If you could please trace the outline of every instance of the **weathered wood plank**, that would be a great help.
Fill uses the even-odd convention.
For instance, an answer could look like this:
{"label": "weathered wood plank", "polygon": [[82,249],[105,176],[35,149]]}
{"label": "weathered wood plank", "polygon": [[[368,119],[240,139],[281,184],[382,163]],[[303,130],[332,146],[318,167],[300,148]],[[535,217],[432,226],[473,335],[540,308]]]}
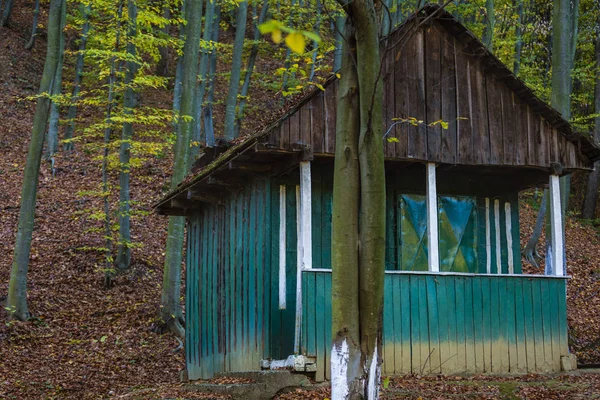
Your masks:
{"label": "weathered wood plank", "polygon": [[474,162],[478,164],[489,164],[491,157],[490,142],[488,120],[486,113],[487,108],[486,91],[486,77],[481,68],[474,66],[470,71],[471,108],[473,148],[474,155],[473,156]]}
{"label": "weathered wood plank", "polygon": [[490,156],[490,163],[495,165],[504,163],[503,130],[502,98],[504,94],[502,89],[502,85],[491,72],[488,72],[486,81],[487,101],[488,109],[487,113],[489,128]]}
{"label": "weathered wood plank", "polygon": [[329,366],[326,362],[326,350],[331,344],[326,342],[325,330],[330,329],[330,323],[326,327],[324,316],[323,308],[325,304],[325,275],[322,273],[315,273],[315,284],[311,289],[315,292],[311,295],[310,290],[306,293],[314,299],[311,305],[311,310],[316,317],[315,320],[316,327],[315,332],[315,345],[317,354],[319,359],[323,360],[323,364],[322,368],[318,368],[316,376],[316,381],[323,381],[325,378],[325,371]]}
{"label": "weathered wood plank", "polygon": [[426,118],[426,105],[425,80],[424,31],[421,29],[414,33],[413,38],[406,44],[407,56],[407,72],[408,79],[407,83],[408,95],[408,117],[416,118],[417,122],[416,125],[408,124],[408,158],[413,158],[421,160],[427,160],[427,131],[426,126],[423,122]]}
{"label": "weathered wood plank", "polygon": [[301,124],[301,112],[297,111],[289,117],[290,123],[290,135],[289,133],[290,146],[296,144],[301,143],[302,139]]}
{"label": "weathered wood plank", "polygon": [[474,151],[473,146],[473,126],[471,80],[470,68],[474,67],[468,57],[464,52],[464,46],[460,45],[455,41],[456,79],[457,101],[457,148],[458,152],[457,157],[457,163],[468,164],[473,163],[474,159],[473,155]]}
{"label": "weathered wood plank", "polygon": [[452,164],[456,162],[457,156],[457,129],[458,125],[457,114],[457,91],[456,84],[455,43],[453,38],[443,37],[441,43],[442,50],[441,89],[442,120],[448,123],[448,129],[442,131],[441,155],[441,161]]}
{"label": "weathered wood plank", "polygon": [[437,302],[437,283],[435,276],[427,276],[426,279],[427,312],[430,350],[429,356],[429,373],[441,373],[440,343],[439,336],[439,316]]}
{"label": "weathered wood plank", "polygon": [[427,147],[427,160],[432,161],[441,162],[442,125],[434,123],[442,120],[441,88],[442,70],[441,62],[442,58],[441,44],[442,38],[438,30],[443,28],[433,25],[425,30],[425,51],[424,49],[425,68],[426,123]]}
{"label": "weathered wood plank", "polygon": [[542,322],[544,357],[544,365],[543,369],[546,371],[552,371],[553,367],[553,347],[552,328],[553,322],[552,320],[556,318],[556,311],[550,309],[551,299],[551,292],[548,284],[548,280],[539,280],[541,297]]}
{"label": "weathered wood plank", "polygon": [[325,109],[324,96],[325,92],[321,91],[311,100],[311,132],[312,136],[311,140],[313,152],[316,153],[321,153],[325,152],[324,139],[326,133],[325,128],[325,122],[324,113]]}
{"label": "weathered wood plank", "polygon": [[455,373],[464,373],[467,369],[466,345],[467,341],[466,336],[466,324],[472,321],[467,321],[465,314],[465,278],[458,276],[454,278],[455,286],[455,294],[456,292],[455,302],[456,328],[456,354]]}
{"label": "weathered wood plank", "polygon": [[545,364],[544,349],[543,319],[541,301],[542,303],[542,296],[539,280],[532,281],[532,294],[533,316],[534,335],[535,361],[537,371],[545,372],[546,370]]}
{"label": "weathered wood plank", "polygon": [[[517,356],[517,362],[515,372],[522,373],[527,373],[527,346],[525,328],[524,297],[523,290],[523,284],[521,280],[515,284],[514,299],[515,297],[515,324],[516,334]],[[511,362],[514,368],[514,363]]]}
{"label": "weathered wood plank", "polygon": [[[394,92],[394,105],[395,111],[393,118],[407,119],[410,115],[409,98],[409,88],[411,84],[408,74],[409,65],[408,64],[409,50],[406,46],[398,50],[394,57],[395,61],[393,74]],[[408,157],[408,141],[409,123],[397,123],[388,136],[398,139],[398,142],[394,143],[394,153],[396,158],[403,159]]]}
{"label": "weathered wood plank", "polygon": [[300,143],[312,147],[312,127],[313,123],[312,118],[312,112],[313,102],[312,100],[302,105],[299,111],[300,115]]}
{"label": "weathered wood plank", "polygon": [[280,132],[280,146],[279,144],[280,149],[286,150],[290,148],[290,118],[286,118],[282,123],[281,125]]}
{"label": "weathered wood plank", "polygon": [[485,343],[483,327],[484,320],[483,313],[483,303],[482,284],[483,278],[479,277],[474,277],[471,281],[473,289],[473,301],[472,306],[473,310],[475,355],[475,364],[477,371],[486,371],[485,347]]}
{"label": "weathered wood plank", "polygon": [[491,300],[493,294],[490,289],[490,279],[482,279],[481,283],[483,324],[483,342],[484,346],[483,350],[484,354],[484,372],[493,372],[493,352],[492,348],[493,344],[493,336],[492,319],[498,318],[492,313]]}
{"label": "weathered wood plank", "polygon": [[505,332],[508,344],[508,372],[516,372],[518,365],[517,335],[516,330],[516,315],[515,292],[516,286],[521,282],[509,279],[504,279],[505,291],[500,297],[504,299],[505,307],[505,319],[506,327]]}
{"label": "weathered wood plank", "polygon": [[477,344],[475,341],[475,333],[474,324],[479,323],[474,318],[474,301],[472,279],[465,278],[464,283],[464,302],[465,324],[465,337],[466,371],[468,373],[472,373],[476,371],[477,362],[476,361],[476,348]]}
{"label": "weathered wood plank", "polygon": [[504,86],[502,92],[502,103],[501,101],[502,109],[503,131],[504,157],[504,165],[513,165],[515,162],[516,140],[516,134],[517,130],[515,124],[516,120],[512,119],[516,112],[514,102],[514,98],[515,94]]}

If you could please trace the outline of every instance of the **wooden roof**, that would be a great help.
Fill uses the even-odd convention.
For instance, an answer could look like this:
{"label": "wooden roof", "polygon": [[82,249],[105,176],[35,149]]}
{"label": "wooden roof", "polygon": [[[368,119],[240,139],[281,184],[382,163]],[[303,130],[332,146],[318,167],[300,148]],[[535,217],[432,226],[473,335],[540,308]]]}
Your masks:
{"label": "wooden roof", "polygon": [[[574,131],[571,126],[557,111],[541,100],[452,15],[437,5],[428,5],[410,17],[382,41],[384,133],[398,140],[384,144],[386,161],[427,161],[450,165],[531,168],[549,170],[558,166],[566,172],[578,169],[591,169],[593,161],[600,159],[600,151],[587,137]],[[194,172],[176,189],[163,198],[158,207],[225,166],[231,170],[231,162],[242,154],[249,158],[258,153],[293,154],[308,150],[314,157],[332,157],[335,151],[335,132],[337,79],[332,75],[324,85],[325,91],[316,89],[303,98],[289,111],[264,130],[247,136],[224,152],[210,152],[200,159]],[[399,122],[397,119],[415,118],[423,123]],[[437,121],[448,123],[448,130],[441,127]]]}

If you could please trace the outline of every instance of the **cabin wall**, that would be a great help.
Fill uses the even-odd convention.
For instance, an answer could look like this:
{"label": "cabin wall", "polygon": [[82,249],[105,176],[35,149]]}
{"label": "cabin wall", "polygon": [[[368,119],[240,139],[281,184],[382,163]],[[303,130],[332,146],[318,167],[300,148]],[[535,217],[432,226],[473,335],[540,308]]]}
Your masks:
{"label": "cabin wall", "polygon": [[[507,85],[506,71],[489,68],[473,50],[447,31],[437,20],[425,25],[410,36],[403,29],[395,31],[388,39],[388,51],[383,50],[383,130],[392,141],[384,141],[385,158],[389,160],[417,160],[448,164],[470,165],[521,166],[543,168],[550,168],[552,163],[558,163],[567,169],[591,168],[591,164],[579,152],[576,144],[569,141]],[[335,154],[335,140],[337,79],[326,84],[325,91],[317,91],[271,131],[265,141],[268,148],[293,151],[300,145],[308,145],[315,154]],[[531,92],[523,92],[522,96],[531,96]]]}
{"label": "cabin wall", "polygon": [[188,375],[191,380],[213,377],[214,372],[255,370],[260,368],[260,360],[270,356],[271,295],[272,277],[270,259],[271,255],[270,190],[270,180],[259,178],[248,183],[242,190],[232,193],[219,205],[204,205],[188,220],[186,306],[186,360]]}
{"label": "cabin wall", "polygon": [[[383,322],[383,374],[427,374],[560,372],[560,357],[568,355],[566,300],[566,280],[562,278],[500,275],[474,276],[419,273],[397,273],[387,272],[385,276]],[[314,270],[303,272],[303,317],[302,352],[317,359],[317,379],[330,378],[331,322],[331,272]]]}

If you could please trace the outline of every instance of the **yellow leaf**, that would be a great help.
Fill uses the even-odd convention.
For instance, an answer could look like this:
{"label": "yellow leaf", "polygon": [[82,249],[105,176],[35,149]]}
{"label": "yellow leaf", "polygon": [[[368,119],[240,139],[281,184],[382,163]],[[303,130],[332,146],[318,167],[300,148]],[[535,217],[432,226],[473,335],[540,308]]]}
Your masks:
{"label": "yellow leaf", "polygon": [[303,35],[297,32],[295,32],[286,36],[285,41],[288,47],[294,52],[298,54],[303,54],[305,47],[305,39]]}
{"label": "yellow leaf", "polygon": [[277,29],[274,29],[272,32],[272,41],[277,44],[281,43],[282,39],[282,34],[281,30]]}
{"label": "yellow leaf", "polygon": [[342,76],[338,73],[337,73],[334,75],[338,78],[336,79],[340,79],[341,77]]}

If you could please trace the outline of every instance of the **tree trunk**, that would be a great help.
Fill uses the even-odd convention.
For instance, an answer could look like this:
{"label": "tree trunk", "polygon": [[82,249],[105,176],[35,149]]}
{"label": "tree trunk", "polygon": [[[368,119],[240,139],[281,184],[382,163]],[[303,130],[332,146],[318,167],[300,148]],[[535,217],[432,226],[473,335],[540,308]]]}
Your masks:
{"label": "tree trunk", "polygon": [[340,81],[338,88],[336,128],[336,146],[332,208],[332,330],[333,346],[331,354],[332,400],[349,398],[350,392],[360,392],[362,385],[362,369],[360,344],[359,293],[359,224],[360,174],[358,155],[358,141],[360,133],[359,94],[358,76],[354,63],[356,52],[356,45],[352,25],[348,22],[345,32],[347,39],[342,41]]}
{"label": "tree trunk", "polygon": [[236,137],[238,137],[241,126],[241,121],[244,116],[244,111],[246,104],[250,83],[254,68],[255,63],[259,48],[258,43],[261,35],[258,26],[264,22],[266,18],[269,4],[268,0],[264,0],[262,8],[258,20],[255,24],[254,33],[254,42],[247,63],[244,81],[240,94],[240,101],[239,103],[236,121]]}
{"label": "tree trunk", "polygon": [[[47,136],[46,160],[51,160],[58,149],[58,137],[60,113],[60,105],[57,101],[52,101]],[[60,32],[59,55],[58,66],[56,70],[56,74],[53,85],[52,92],[52,96],[60,96],[62,93],[62,77],[64,57],[65,39],[64,29],[66,22],[66,0],[63,4],[62,17],[62,23]]]}
{"label": "tree trunk", "polygon": [[35,0],[35,3],[33,15],[32,28],[30,40],[28,42],[25,47],[25,49],[30,50],[33,48],[37,34],[37,30],[38,20],[40,8],[40,0]]}
{"label": "tree trunk", "polygon": [[[184,178],[189,169],[189,152],[190,140],[194,122],[193,117],[196,82],[198,71],[198,63],[202,9],[202,1],[189,1],[186,6],[186,16],[187,24],[185,28],[186,36],[184,50],[181,105],[178,134],[175,149],[175,160],[171,184],[171,188],[175,189]],[[160,317],[165,326],[179,336],[184,337],[184,331],[181,325],[182,317],[180,300],[181,284],[181,268],[185,227],[185,217],[169,217],[169,223],[161,300]]]}
{"label": "tree trunk", "polygon": [[[349,323],[355,327],[334,326],[334,344],[331,369],[338,375],[331,377],[337,384],[332,386],[332,399],[353,399],[357,398],[378,399],[381,370],[383,295],[385,264],[385,177],[382,136],[382,90],[378,17],[373,0],[357,0],[345,6],[350,23],[353,27],[356,46],[354,62],[344,53],[345,65],[354,65],[358,86],[358,109],[349,114],[339,115],[338,119],[350,119],[358,111],[359,125],[358,140],[355,145],[358,157],[360,202],[358,218],[358,232],[348,230],[345,234],[358,234],[358,269],[351,270],[353,265],[337,265],[332,284],[332,300],[339,324],[341,318],[348,318],[349,310],[336,298],[338,293],[353,306],[358,304],[358,321],[359,343],[348,343],[347,332],[354,334],[356,325],[356,315]],[[333,201],[337,211],[356,194],[351,185],[341,183],[338,162],[349,163],[343,156],[335,159],[335,170],[339,179],[333,183],[338,195]],[[353,250],[344,241],[343,232],[337,231],[334,236],[342,242],[332,241],[332,254],[339,258],[342,252]],[[352,154],[352,147],[345,146],[335,153]],[[348,133],[335,130],[342,140],[348,137]],[[343,97],[338,97],[341,107],[345,106]],[[356,283],[345,280],[359,278]],[[351,349],[358,345],[360,353]],[[348,212],[344,218],[353,218]],[[339,128],[344,127],[344,122],[340,122]],[[344,283],[351,288],[343,288]]]}
{"label": "tree trunk", "polygon": [[117,82],[117,70],[116,55],[120,49],[121,26],[123,5],[123,0],[120,0],[116,17],[117,23],[115,37],[115,44],[112,57],[111,57],[107,105],[105,117],[106,128],[104,132],[102,172],[102,185],[104,213],[105,255],[104,287],[107,289],[111,287],[114,274],[112,252],[112,235],[109,200],[110,194],[110,189],[108,181],[108,161],[110,145],[110,140],[112,132],[112,111],[115,104],[114,88]]}
{"label": "tree trunk", "polygon": [[[159,49],[160,59],[157,63],[156,68],[156,74],[160,76],[166,77],[168,75],[169,63],[169,51],[168,46],[160,46]],[[168,3],[163,6],[163,17],[168,21],[171,16],[170,4]],[[169,29],[170,25],[167,23],[161,30],[164,35],[169,36]]]}
{"label": "tree trunk", "polygon": [[339,70],[342,66],[342,54],[343,40],[342,36],[344,28],[346,18],[342,16],[338,16],[335,20],[334,24],[335,32],[335,41],[334,60],[334,64],[333,68],[334,72]]}
{"label": "tree trunk", "polygon": [[119,271],[125,271],[130,267],[131,257],[130,212],[130,172],[131,144],[133,133],[133,111],[136,105],[135,93],[132,86],[138,66],[137,61],[134,61],[136,54],[135,38],[137,34],[137,7],[136,0],[128,0],[127,54],[130,59],[126,64],[127,68],[125,76],[125,92],[123,102],[123,111],[125,119],[122,130],[122,135],[119,154],[120,165],[119,176],[120,191],[119,198],[119,243],[115,265]]}
{"label": "tree trunk", "polygon": [[515,43],[515,56],[513,73],[518,76],[520,70],[521,58],[521,54],[523,42],[522,32],[523,20],[523,0],[516,0],[517,16],[517,21],[515,31],[516,42]]}
{"label": "tree trunk", "polygon": [[[207,96],[203,111],[203,125],[204,127],[206,146],[211,147],[215,144],[214,128],[212,114],[212,110],[214,99],[215,78],[217,63],[217,54],[216,47],[212,47],[209,62],[209,69],[207,83]],[[217,3],[215,13],[215,19],[213,23],[212,40],[216,44],[219,39],[220,7]]]}
{"label": "tree trunk", "polygon": [[224,126],[224,136],[227,141],[232,141],[235,137],[235,124],[237,100],[240,84],[243,48],[246,26],[248,4],[247,0],[238,3],[238,7],[236,21],[236,31],[233,49],[233,53],[231,65],[231,70],[228,93],[226,102],[226,106]]}
{"label": "tree trunk", "polygon": [[74,145],[72,141],[69,140],[73,138],[74,132],[75,120],[77,113],[77,103],[79,100],[79,96],[81,89],[81,84],[83,75],[84,57],[90,26],[90,21],[91,5],[82,5],[81,7],[84,20],[76,62],[74,84],[67,116],[67,123],[63,139],[67,141],[63,145],[63,151],[71,151],[74,149]]}
{"label": "tree trunk", "polygon": [[495,25],[495,21],[494,0],[486,0],[486,9],[485,22],[484,33],[482,41],[489,51],[492,51],[493,45],[493,38]]}
{"label": "tree trunk", "polygon": [[[314,81],[316,69],[317,61],[318,49],[319,45],[317,41],[313,41],[312,61],[311,70],[309,78],[310,82]],[[317,17],[316,15],[317,20],[314,28],[315,32],[320,33],[321,20],[322,10],[322,5],[320,0],[316,0],[317,12]]]}
{"label": "tree trunk", "polygon": [[[582,217],[586,219],[593,219],[595,212],[598,194],[598,190],[600,183],[600,160],[594,163],[594,171],[589,174],[582,212]],[[597,34],[595,44],[596,72],[596,77],[594,97],[594,112],[596,116],[594,119],[595,126],[594,131],[594,140],[596,144],[600,144],[600,30]]]}
{"label": "tree trunk", "polygon": [[10,18],[13,6],[13,0],[7,0],[5,4],[4,3],[4,8],[0,17],[0,27],[4,27],[8,25],[9,23]]}
{"label": "tree trunk", "polygon": [[537,250],[537,245],[541,236],[542,230],[543,229],[546,212],[546,209],[548,201],[548,189],[544,189],[540,207],[532,235],[528,241],[525,247],[522,252],[523,255],[530,264],[537,268],[539,267],[538,262],[541,258]]}
{"label": "tree trunk", "polygon": [[[39,171],[43,148],[45,128],[47,123],[50,100],[46,95],[37,99],[31,139],[24,174],[20,206],[19,221],[9,285],[7,302],[8,318],[15,318],[21,320],[26,320],[30,317],[27,301],[27,276],[33,229],[38,183]],[[50,93],[59,63],[60,40],[62,21],[62,11],[64,0],[50,0],[46,59],[38,93]]]}

